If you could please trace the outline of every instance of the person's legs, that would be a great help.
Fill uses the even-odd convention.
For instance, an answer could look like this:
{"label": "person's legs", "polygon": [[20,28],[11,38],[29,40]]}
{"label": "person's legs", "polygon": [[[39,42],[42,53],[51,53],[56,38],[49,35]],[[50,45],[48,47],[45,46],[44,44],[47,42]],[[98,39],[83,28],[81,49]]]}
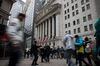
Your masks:
{"label": "person's legs", "polygon": [[82,62],[83,62],[87,65],[85,66],[89,66],[91,65],[84,60],[84,56],[83,53],[78,53],[78,54],[79,66],[82,66]]}
{"label": "person's legs", "polygon": [[89,64],[93,65],[92,64],[92,62],[90,57],[90,53],[87,53],[86,57],[87,57]]}
{"label": "person's legs", "polygon": [[82,66],[82,53],[78,53],[78,57],[77,58],[79,62],[79,66]]}
{"label": "person's legs", "polygon": [[31,64],[35,65],[33,64],[37,65],[38,55],[39,54],[35,54],[34,57],[33,63]]}
{"label": "person's legs", "polygon": [[50,61],[49,56],[50,54],[48,52],[47,58],[47,62],[49,62]]}
{"label": "person's legs", "polygon": [[21,50],[18,48],[12,48],[10,57],[9,64],[8,66],[16,66],[19,61],[19,60],[21,56]]}
{"label": "person's legs", "polygon": [[73,50],[69,49],[71,50],[67,50],[67,58],[68,66],[75,66],[75,65],[71,59],[73,52]]}

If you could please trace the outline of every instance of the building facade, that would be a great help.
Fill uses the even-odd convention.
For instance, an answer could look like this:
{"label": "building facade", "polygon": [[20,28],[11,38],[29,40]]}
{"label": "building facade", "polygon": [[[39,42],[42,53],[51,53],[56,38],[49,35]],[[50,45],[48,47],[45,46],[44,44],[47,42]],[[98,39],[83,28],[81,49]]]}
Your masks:
{"label": "building facade", "polygon": [[53,48],[53,46],[57,47],[58,46],[62,46],[63,44],[62,45],[62,40],[66,33],[69,33],[73,35],[74,37],[77,34],[82,36],[84,37],[88,36],[89,38],[93,38],[94,40],[93,36],[94,38],[95,30],[94,25],[96,21],[96,19],[100,18],[100,7],[99,5],[100,1],[98,0],[44,0],[46,1],[42,8],[38,12],[40,13],[36,16],[35,17],[36,26],[35,33],[36,31],[35,36],[39,38],[36,39],[39,39],[40,43],[45,44],[50,44]]}
{"label": "building facade", "polygon": [[[16,0],[0,0],[0,24],[8,25],[7,24],[7,22],[9,18],[8,18],[10,14],[9,12],[10,12],[12,6],[15,1]],[[5,44],[1,42],[0,45],[0,59],[8,56],[9,53],[8,52],[7,47],[8,49],[6,42]]]}
{"label": "building facade", "polygon": [[13,4],[15,1],[16,0],[0,0],[0,24],[5,24],[6,26],[8,19],[8,18],[10,14],[9,13]]}
{"label": "building facade", "polygon": [[96,0],[63,0],[63,13],[64,17],[63,18],[65,26],[64,25],[65,31],[64,29],[65,33],[68,32],[66,33],[71,33],[72,35],[76,35],[77,34],[83,36],[89,36],[91,39],[93,37],[95,32],[94,27],[95,22],[98,17],[97,18],[97,13],[96,6],[98,6],[95,1]]}
{"label": "building facade", "polygon": [[61,33],[61,27],[63,27],[59,24],[63,24],[60,22],[62,21],[61,18],[60,14],[62,14],[61,11],[61,0],[45,0],[45,2],[41,9],[40,11],[39,9],[37,16],[35,16],[36,30],[35,28],[36,33],[35,31],[35,37],[39,40],[39,44],[45,45],[46,44],[52,45],[50,46],[53,47],[58,46],[56,44],[60,45],[58,44],[62,43],[60,42],[61,38],[60,39],[61,35],[62,31]]}

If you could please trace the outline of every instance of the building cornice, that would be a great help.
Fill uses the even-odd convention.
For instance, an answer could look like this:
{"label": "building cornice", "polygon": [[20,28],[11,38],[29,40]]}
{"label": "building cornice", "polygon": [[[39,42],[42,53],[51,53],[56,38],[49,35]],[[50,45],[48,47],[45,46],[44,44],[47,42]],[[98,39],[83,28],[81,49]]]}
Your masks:
{"label": "building cornice", "polygon": [[61,6],[61,4],[57,3],[55,4],[54,4],[45,9],[42,10],[35,18],[35,20],[36,24],[40,24],[42,22],[48,17],[50,17],[50,14],[51,16],[54,12],[55,14],[60,12]]}

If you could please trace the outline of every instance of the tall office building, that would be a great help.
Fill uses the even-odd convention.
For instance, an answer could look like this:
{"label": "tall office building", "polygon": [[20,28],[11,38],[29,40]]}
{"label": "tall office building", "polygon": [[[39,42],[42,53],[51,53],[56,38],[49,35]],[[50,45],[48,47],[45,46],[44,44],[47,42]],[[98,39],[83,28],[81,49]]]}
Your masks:
{"label": "tall office building", "polygon": [[73,36],[77,34],[82,36],[84,37],[89,36],[87,37],[93,38],[94,36],[95,30],[94,25],[96,21],[100,16],[100,7],[99,5],[100,1],[98,0],[45,0],[43,7],[38,11],[38,15],[36,17],[35,15],[36,28],[35,33],[36,31],[35,36],[39,38],[36,39],[39,39],[41,45],[42,44],[50,44],[53,48],[53,46],[58,47],[56,46],[60,46],[64,45],[62,44],[62,40],[65,34],[68,33],[72,34]]}
{"label": "tall office building", "polygon": [[94,37],[93,36],[95,30],[94,29],[94,25],[97,18],[97,14],[96,7],[97,6],[95,0],[63,0],[63,15],[64,17],[63,18],[65,26],[65,28],[64,32],[67,33],[65,32],[70,33],[73,35],[77,35],[76,34],[84,36]]}

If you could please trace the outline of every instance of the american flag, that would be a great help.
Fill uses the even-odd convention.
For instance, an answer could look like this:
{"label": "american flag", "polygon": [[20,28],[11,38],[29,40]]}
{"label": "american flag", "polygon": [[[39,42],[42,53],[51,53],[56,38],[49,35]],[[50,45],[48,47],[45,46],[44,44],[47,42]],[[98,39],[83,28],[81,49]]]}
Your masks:
{"label": "american flag", "polygon": [[48,36],[45,36],[44,38],[44,42],[47,43],[48,39]]}

